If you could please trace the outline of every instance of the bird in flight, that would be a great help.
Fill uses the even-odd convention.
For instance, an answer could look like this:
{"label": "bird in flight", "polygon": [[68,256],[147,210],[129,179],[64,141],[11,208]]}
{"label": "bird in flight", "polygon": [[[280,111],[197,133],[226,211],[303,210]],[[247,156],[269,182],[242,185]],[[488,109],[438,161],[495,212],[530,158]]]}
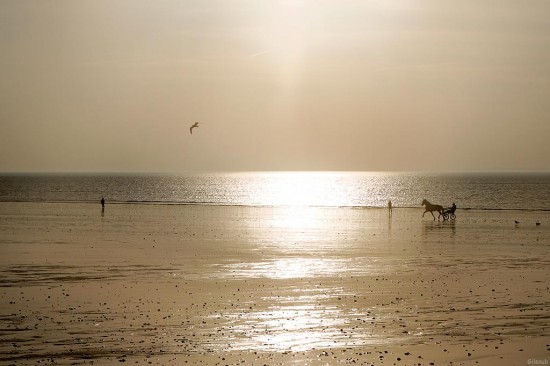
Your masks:
{"label": "bird in flight", "polygon": [[195,122],[190,128],[190,132],[192,135],[192,132],[193,128],[198,127],[199,122]]}

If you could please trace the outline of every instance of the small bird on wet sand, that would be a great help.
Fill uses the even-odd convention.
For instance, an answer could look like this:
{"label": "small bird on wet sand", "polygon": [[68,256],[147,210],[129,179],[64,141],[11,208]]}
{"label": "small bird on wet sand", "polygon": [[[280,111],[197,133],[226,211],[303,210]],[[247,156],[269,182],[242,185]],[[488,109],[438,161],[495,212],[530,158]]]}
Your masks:
{"label": "small bird on wet sand", "polygon": [[536,225],[539,226],[540,224],[539,220],[538,222],[537,220]]}
{"label": "small bird on wet sand", "polygon": [[515,221],[514,220],[515,224],[519,224],[520,222],[516,220]]}
{"label": "small bird on wet sand", "polygon": [[192,135],[192,132],[193,128],[198,127],[199,122],[195,122],[190,128],[190,132]]}

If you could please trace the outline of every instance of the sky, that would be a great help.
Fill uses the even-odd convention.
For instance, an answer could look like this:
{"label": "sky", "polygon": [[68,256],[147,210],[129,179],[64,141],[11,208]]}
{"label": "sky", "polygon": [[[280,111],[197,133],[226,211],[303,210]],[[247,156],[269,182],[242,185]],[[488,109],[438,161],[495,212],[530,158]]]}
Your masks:
{"label": "sky", "polygon": [[[140,0],[0,0],[0,172],[183,172],[301,170],[380,171],[550,171],[550,0],[400,0],[279,1],[257,0],[146,1]],[[189,127],[198,120],[200,125],[189,134]]]}

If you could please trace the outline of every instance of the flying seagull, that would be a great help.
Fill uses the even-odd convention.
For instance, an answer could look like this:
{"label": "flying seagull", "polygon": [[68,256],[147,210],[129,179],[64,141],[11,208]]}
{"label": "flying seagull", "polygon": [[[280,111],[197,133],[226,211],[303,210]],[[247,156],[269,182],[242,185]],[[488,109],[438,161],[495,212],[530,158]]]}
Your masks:
{"label": "flying seagull", "polygon": [[198,127],[199,122],[195,122],[190,128],[190,132],[192,135],[192,132],[193,128]]}

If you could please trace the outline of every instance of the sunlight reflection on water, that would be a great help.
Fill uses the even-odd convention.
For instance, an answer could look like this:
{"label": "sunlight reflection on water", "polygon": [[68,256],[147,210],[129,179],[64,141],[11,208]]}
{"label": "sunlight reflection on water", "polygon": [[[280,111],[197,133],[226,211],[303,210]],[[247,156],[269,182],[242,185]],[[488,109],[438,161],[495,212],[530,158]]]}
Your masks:
{"label": "sunlight reflection on water", "polygon": [[[345,299],[353,299],[357,297],[356,292],[351,293],[332,281],[342,276],[370,275],[384,271],[377,261],[364,257],[344,257],[339,258],[301,257],[276,257],[271,260],[257,262],[224,264],[217,273],[223,278],[242,279],[266,279],[280,281],[276,292],[251,302],[249,311],[235,311],[225,315],[226,319],[231,319],[232,338],[223,340],[229,342],[231,349],[277,352],[294,351],[304,351],[334,347],[359,346],[375,342],[380,343],[380,337],[369,332],[354,331],[351,325],[359,319],[367,320],[371,317],[367,312],[368,308],[340,306]],[[218,344],[209,344],[214,348],[224,348]],[[257,301],[263,305],[258,307]],[[330,281],[324,284],[325,279]]]}
{"label": "sunlight reflection on water", "polygon": [[[237,312],[230,314],[226,314],[226,318],[233,319],[232,332],[232,337],[223,341],[229,341],[233,350],[249,351],[253,350],[281,352],[288,351],[305,351],[333,347],[341,347],[363,345],[371,343],[375,341],[372,334],[364,332],[355,332],[349,331],[349,326],[358,316],[367,320],[368,314],[356,312],[345,312],[340,308],[330,302],[331,298],[341,295],[342,288],[334,289],[319,288],[314,290],[306,290],[306,295],[281,297],[277,296],[265,297],[261,300],[274,305],[267,308],[245,313]],[[221,347],[215,342],[209,345],[219,349]]]}
{"label": "sunlight reflection on water", "polygon": [[389,172],[295,172],[249,172],[190,175],[0,175],[0,201],[21,202],[98,202],[98,192],[108,192],[107,201],[111,203],[144,203],[264,206],[386,207],[390,198],[395,207],[418,207],[424,197],[431,201],[450,205],[454,200],[460,208],[495,209],[550,209],[550,177],[549,173],[535,174],[425,174]]}
{"label": "sunlight reflection on water", "polygon": [[369,260],[366,258],[340,258],[334,259],[318,258],[296,257],[290,257],[288,258],[279,258],[267,261],[247,263],[233,263],[225,265],[218,275],[223,277],[252,278],[257,278],[264,277],[274,279],[298,279],[336,276],[340,274],[349,273],[359,275],[379,273],[384,269],[378,264],[376,260]]}
{"label": "sunlight reflection on water", "polygon": [[284,350],[303,351],[318,347],[329,347],[335,344],[337,339],[333,338],[338,335],[337,327],[344,325],[346,322],[337,309],[319,309],[312,305],[283,306],[269,311],[255,313],[251,315],[252,320],[257,320],[257,327],[263,331],[250,334],[251,343],[255,344],[255,348],[271,350]]}

